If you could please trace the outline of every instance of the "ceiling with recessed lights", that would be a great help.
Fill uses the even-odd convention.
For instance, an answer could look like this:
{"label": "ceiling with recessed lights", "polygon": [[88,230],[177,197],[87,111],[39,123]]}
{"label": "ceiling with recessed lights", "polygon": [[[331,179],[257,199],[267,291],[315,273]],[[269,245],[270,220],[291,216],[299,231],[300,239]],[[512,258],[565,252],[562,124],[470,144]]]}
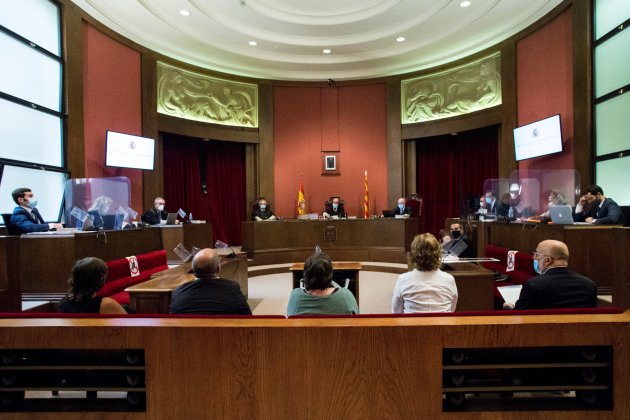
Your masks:
{"label": "ceiling with recessed lights", "polygon": [[337,80],[364,79],[406,73],[436,66],[461,58],[494,45],[529,26],[557,6],[561,0],[236,0],[71,0],[103,24],[141,45],[172,58],[215,71],[258,78],[284,80]]}

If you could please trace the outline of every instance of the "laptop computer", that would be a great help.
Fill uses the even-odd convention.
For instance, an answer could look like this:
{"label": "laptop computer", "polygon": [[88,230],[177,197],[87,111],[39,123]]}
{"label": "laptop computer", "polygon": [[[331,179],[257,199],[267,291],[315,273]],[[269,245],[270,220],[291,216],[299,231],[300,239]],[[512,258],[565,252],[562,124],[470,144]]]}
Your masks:
{"label": "laptop computer", "polygon": [[383,217],[386,218],[394,218],[395,216],[394,211],[390,210],[383,210],[382,213]]}
{"label": "laptop computer", "polygon": [[177,217],[177,213],[168,213],[167,219],[166,220],[165,225],[175,225],[176,223]]}
{"label": "laptop computer", "polygon": [[571,225],[590,225],[586,222],[574,222],[572,214],[572,207],[569,205],[559,205],[555,206],[549,206],[549,214],[551,219],[554,224]]}

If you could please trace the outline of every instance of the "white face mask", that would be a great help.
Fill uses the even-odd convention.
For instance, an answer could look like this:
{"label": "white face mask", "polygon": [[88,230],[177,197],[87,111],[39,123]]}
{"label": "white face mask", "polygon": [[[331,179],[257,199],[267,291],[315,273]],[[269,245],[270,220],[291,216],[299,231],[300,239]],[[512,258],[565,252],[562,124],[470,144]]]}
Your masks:
{"label": "white face mask", "polygon": [[157,210],[159,211],[163,211],[164,210],[164,206],[165,205],[161,204],[157,206]]}

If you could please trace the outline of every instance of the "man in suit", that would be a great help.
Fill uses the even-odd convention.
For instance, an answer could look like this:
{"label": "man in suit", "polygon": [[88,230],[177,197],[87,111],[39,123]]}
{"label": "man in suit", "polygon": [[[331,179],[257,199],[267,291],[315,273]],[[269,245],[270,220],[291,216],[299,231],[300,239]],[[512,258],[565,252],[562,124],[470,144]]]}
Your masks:
{"label": "man in suit", "polygon": [[164,224],[168,217],[168,213],[164,209],[165,203],[165,199],[161,197],[157,197],[154,201],[154,208],[148,210],[141,216],[141,220],[145,223],[151,225],[155,225]]}
{"label": "man in suit", "polygon": [[471,243],[470,238],[465,233],[463,225],[459,222],[453,222],[450,227],[450,234],[444,237],[442,245],[443,252],[447,255],[453,255],[462,258],[474,258],[476,254],[475,250]]}
{"label": "man in suit", "polygon": [[493,214],[496,216],[498,209],[496,201],[496,197],[493,191],[492,190],[488,190],[485,194],[485,200],[486,204],[487,214]]}
{"label": "man in suit", "polygon": [[255,209],[253,215],[253,219],[257,221],[272,220],[277,220],[276,216],[273,213],[270,207],[269,207],[265,198],[260,198],[258,202],[258,208]]}
{"label": "man in suit", "polygon": [[17,229],[23,233],[40,232],[44,232],[62,227],[61,223],[45,223],[41,215],[36,207],[37,201],[34,197],[34,193],[28,188],[17,188],[12,193],[12,197],[14,201],[18,206],[14,209],[11,218],[11,222]]}
{"label": "man in suit", "polygon": [[[563,242],[552,240],[546,240],[539,243],[533,256],[534,268],[539,275],[530,279],[523,285],[519,298],[514,305],[514,309],[540,309],[597,307],[597,286],[591,279],[568,270],[569,249]],[[511,307],[503,305],[506,309]]]}
{"label": "man in suit", "polygon": [[171,299],[170,312],[176,314],[236,315],[251,315],[252,313],[247,301],[240,288],[239,284],[231,280],[224,279],[219,277],[220,269],[220,258],[216,251],[208,247],[195,254],[192,263],[192,268],[195,275],[195,280],[184,284],[173,290]]}
{"label": "man in suit", "polygon": [[327,204],[326,208],[322,215],[322,216],[326,218],[335,217],[340,217],[338,218],[347,217],[344,209],[343,204],[338,196],[332,196],[329,204]]}
{"label": "man in suit", "polygon": [[412,216],[413,210],[411,207],[406,206],[406,202],[405,198],[402,197],[398,199],[397,203],[397,207],[392,210],[392,211],[395,216],[398,215],[407,215],[410,217]]}
{"label": "man in suit", "polygon": [[[580,199],[574,211],[574,219],[578,221],[584,221],[596,225],[618,224],[625,225],[625,218],[618,204],[613,200],[604,196],[602,187],[596,185],[592,185],[585,188],[585,193]],[[590,204],[590,209],[587,210],[588,204]]]}

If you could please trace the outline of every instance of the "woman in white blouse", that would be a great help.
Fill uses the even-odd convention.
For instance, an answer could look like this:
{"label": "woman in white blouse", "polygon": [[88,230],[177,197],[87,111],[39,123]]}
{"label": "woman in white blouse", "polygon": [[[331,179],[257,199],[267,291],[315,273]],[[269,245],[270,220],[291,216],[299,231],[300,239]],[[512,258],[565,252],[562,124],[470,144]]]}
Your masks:
{"label": "woman in white blouse", "polygon": [[408,254],[408,263],[410,271],[399,276],[394,289],[392,301],[392,313],[433,312],[455,312],[458,296],[456,284],[453,276],[440,270],[442,250],[438,240],[430,233],[416,235],[411,244],[411,250]]}

